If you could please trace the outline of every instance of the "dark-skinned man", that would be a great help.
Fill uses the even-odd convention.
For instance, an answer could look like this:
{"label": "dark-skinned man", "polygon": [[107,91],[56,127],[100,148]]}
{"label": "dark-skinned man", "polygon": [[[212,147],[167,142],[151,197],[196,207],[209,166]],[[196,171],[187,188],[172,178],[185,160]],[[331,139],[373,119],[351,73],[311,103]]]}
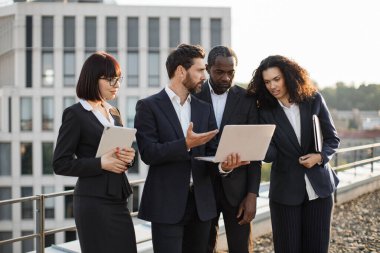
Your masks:
{"label": "dark-skinned man", "polygon": [[[221,166],[217,167],[213,170],[213,184],[217,207],[217,217],[213,219],[210,234],[208,253],[214,252],[217,239],[219,215],[223,213],[225,227],[229,251],[231,253],[238,253],[253,252],[253,241],[251,233],[251,222],[255,216],[256,212],[256,199],[257,199],[261,175],[261,161],[255,161],[230,171],[224,171]],[[245,89],[233,84],[234,75],[237,64],[237,57],[234,51],[230,48],[223,46],[216,46],[209,52],[206,68],[209,75],[209,79],[205,81],[200,92],[195,95],[199,98],[211,104],[213,108],[219,132],[217,136],[218,141],[225,125],[258,124],[258,115],[255,98],[247,97]]]}

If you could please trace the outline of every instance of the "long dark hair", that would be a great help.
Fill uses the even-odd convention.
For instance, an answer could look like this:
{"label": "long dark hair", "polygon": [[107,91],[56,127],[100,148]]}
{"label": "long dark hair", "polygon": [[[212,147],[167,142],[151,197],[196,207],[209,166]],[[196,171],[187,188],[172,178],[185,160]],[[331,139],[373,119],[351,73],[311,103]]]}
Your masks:
{"label": "long dark hair", "polygon": [[286,87],[289,94],[289,102],[295,103],[299,103],[310,98],[315,94],[317,90],[309,76],[308,72],[294,61],[278,54],[273,56],[270,56],[262,60],[258,68],[254,71],[247,90],[249,95],[256,95],[258,102],[258,106],[264,108],[268,107],[272,108],[278,105],[276,98],[271,95],[267,89],[263,79],[263,71],[273,67],[278,67],[282,73],[284,77]]}
{"label": "long dark hair", "polygon": [[98,82],[101,76],[108,78],[119,77],[121,74],[121,70],[119,64],[113,56],[107,53],[102,51],[98,51],[89,56],[83,65],[76,88],[76,92],[78,97],[82,99],[89,100],[97,101],[101,100],[100,90],[99,89]]}

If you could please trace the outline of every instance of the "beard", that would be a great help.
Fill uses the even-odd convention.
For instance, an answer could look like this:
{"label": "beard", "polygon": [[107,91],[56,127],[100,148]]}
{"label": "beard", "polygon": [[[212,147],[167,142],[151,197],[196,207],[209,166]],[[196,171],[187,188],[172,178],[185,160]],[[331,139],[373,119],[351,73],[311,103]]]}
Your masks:
{"label": "beard", "polygon": [[191,80],[191,79],[188,73],[187,73],[184,82],[183,80],[183,85],[185,86],[188,91],[188,92],[193,94],[199,92],[201,90],[201,86],[203,82],[199,82],[197,83]]}
{"label": "beard", "polygon": [[212,80],[212,78],[210,78],[210,79],[210,84],[212,88],[215,93],[215,94],[220,95],[224,93],[230,88],[231,88],[232,84],[232,82],[228,83],[226,83],[220,84],[222,83],[216,84],[217,83]]}

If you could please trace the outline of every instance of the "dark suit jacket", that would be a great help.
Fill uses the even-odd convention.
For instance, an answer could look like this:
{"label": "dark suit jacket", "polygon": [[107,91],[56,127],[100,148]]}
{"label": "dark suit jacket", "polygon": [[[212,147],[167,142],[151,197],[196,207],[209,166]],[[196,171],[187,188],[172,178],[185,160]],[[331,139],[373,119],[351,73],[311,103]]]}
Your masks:
{"label": "dark suit jacket", "polygon": [[[137,144],[143,161],[150,166],[142,195],[138,218],[158,223],[174,224],[180,222],[184,215],[189,192],[190,170],[193,177],[195,200],[199,217],[202,221],[209,220],[216,216],[215,201],[210,176],[210,168],[206,168],[206,163],[193,158],[206,155],[206,145],[195,147],[189,153],[186,147],[185,140],[180,123],[174,108],[166,92],[162,91],[154,95],[138,101],[136,108],[135,123]],[[216,129],[216,124],[211,106],[191,96],[191,120],[194,125],[194,132],[199,133]]]}
{"label": "dark suit jacket", "polygon": [[[81,196],[93,196],[112,199],[124,199],[128,197],[132,191],[125,173],[119,174],[106,171],[101,168],[101,162],[100,158],[95,158],[96,153],[104,127],[98,120],[92,111],[87,111],[79,102],[65,109],[62,118],[62,124],[60,128],[53,159],[53,168],[56,174],[61,175],[78,177],[74,194]],[[119,115],[111,114],[115,121],[115,125],[121,126],[121,121]]]}
{"label": "dark suit jacket", "polygon": [[[318,196],[323,198],[331,195],[339,181],[334,173],[334,183],[331,183],[328,161],[329,162],[339,145],[340,141],[324,99],[318,92],[310,101],[305,101],[299,104],[301,123],[301,145],[299,144],[295,133],[285,113],[279,104],[273,109],[264,109],[260,110],[260,122],[266,124],[275,124],[276,128],[270,146],[266,155],[265,161],[269,162],[273,162],[271,171],[270,188],[269,198],[279,203],[289,205],[298,205],[304,201],[306,192],[306,188],[304,176],[306,173],[313,188]],[[319,118],[323,137],[323,145],[321,154],[323,158],[323,164],[315,166],[309,169],[299,164],[299,157],[309,153],[315,153],[312,119],[312,114],[316,114]]]}
{"label": "dark suit jacket", "polygon": [[[247,194],[249,192],[258,194],[261,176],[261,162],[256,161],[236,169],[227,176],[221,178],[226,198],[232,206],[237,206]],[[248,97],[245,89],[235,85],[231,87],[228,93],[227,99],[218,135],[218,140],[219,140],[225,125],[258,124],[258,116],[256,104],[256,100],[252,97]],[[203,84],[201,92],[195,95],[202,100],[207,102],[212,105],[211,95],[208,80]],[[216,177],[219,174],[217,166],[215,166],[213,170]]]}

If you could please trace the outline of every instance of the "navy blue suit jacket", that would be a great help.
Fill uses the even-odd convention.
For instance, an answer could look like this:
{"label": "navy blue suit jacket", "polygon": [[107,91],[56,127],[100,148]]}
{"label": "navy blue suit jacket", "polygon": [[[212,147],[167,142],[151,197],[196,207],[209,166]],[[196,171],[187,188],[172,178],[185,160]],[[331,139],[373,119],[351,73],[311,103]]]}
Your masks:
{"label": "navy blue suit jacket", "polygon": [[[221,180],[227,200],[233,206],[238,206],[249,191],[258,195],[261,176],[261,161],[254,161],[248,165],[242,166],[230,173],[226,177],[222,177]],[[219,140],[225,125],[257,124],[258,124],[258,114],[256,104],[256,99],[247,96],[246,90],[236,85],[231,87],[228,93],[225,107],[218,135],[218,140]],[[204,82],[201,92],[195,95],[202,100],[208,102],[212,107],[212,102],[210,90],[208,82]],[[220,174],[216,165],[214,169],[215,174]]]}
{"label": "navy blue suit jacket", "polygon": [[[162,91],[154,95],[138,101],[136,106],[135,127],[137,129],[136,138],[142,161],[150,166],[142,195],[138,218],[153,222],[171,224],[179,223],[184,215],[189,192],[190,170],[193,178],[195,199],[199,217],[202,221],[209,220],[216,216],[216,206],[210,176],[210,170],[206,162],[195,160],[194,157],[215,153],[215,146],[207,152],[205,144],[194,148],[189,152],[186,147],[185,138],[176,112],[166,92]],[[217,128],[215,120],[211,106],[192,96],[191,101],[191,120],[194,125],[193,131],[197,133],[206,132]]]}
{"label": "navy blue suit jacket", "polygon": [[[335,189],[339,181],[334,172],[333,174],[334,182],[330,181],[329,162],[338,147],[340,142],[330,114],[323,98],[318,92],[312,99],[299,103],[301,123],[301,145],[299,144],[295,133],[285,113],[279,104],[273,109],[260,109],[260,122],[263,124],[275,124],[276,128],[269,148],[265,160],[267,162],[273,162],[271,172],[269,197],[274,201],[282,204],[291,205],[298,205],[304,201],[306,192],[306,185],[304,177],[306,173],[317,195],[322,198],[330,196]],[[323,158],[322,166],[317,164],[309,169],[299,164],[299,157],[311,153],[316,153],[314,142],[312,117],[313,113],[319,117],[323,138],[323,145],[321,154]]]}

